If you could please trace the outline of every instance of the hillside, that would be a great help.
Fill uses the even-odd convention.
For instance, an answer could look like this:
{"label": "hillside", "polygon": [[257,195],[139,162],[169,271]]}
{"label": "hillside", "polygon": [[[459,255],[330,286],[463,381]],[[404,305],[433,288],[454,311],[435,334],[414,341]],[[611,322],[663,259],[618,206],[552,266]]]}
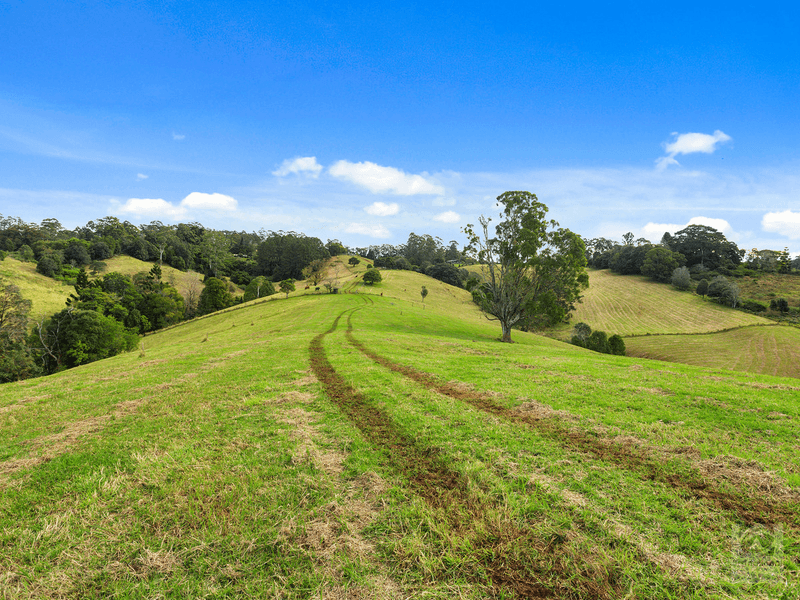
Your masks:
{"label": "hillside", "polygon": [[624,336],[667,333],[704,333],[744,326],[770,324],[767,319],[739,311],[735,311],[691,293],[678,291],[668,285],[655,282],[643,276],[619,275],[607,270],[589,270],[590,285],[583,295],[583,302],[577,306],[572,322],[586,322],[593,328]]}
{"label": "hillside", "polygon": [[0,262],[0,275],[8,282],[20,287],[23,297],[33,303],[30,313],[31,317],[38,318],[43,315],[48,316],[62,309],[69,295],[74,291],[73,287],[40,274],[36,270],[36,262],[22,262],[12,257],[8,256]]}
{"label": "hillside", "polygon": [[[185,296],[187,291],[190,287],[195,287],[197,295],[202,289],[203,274],[192,271],[183,272],[166,264],[162,266],[162,279],[175,287],[181,294]],[[106,268],[103,273],[117,272],[128,276],[132,276],[141,272],[149,272],[155,263],[148,262],[124,255],[119,255],[105,261]],[[243,292],[239,291],[240,296]]]}
{"label": "hillside", "polygon": [[[258,301],[147,336],[141,350],[40,379],[0,386],[0,598],[87,597],[476,598],[741,598],[796,597],[800,583],[800,440],[797,435],[800,389],[795,380],[594,354],[554,340],[515,331],[516,344],[498,344],[499,327],[480,317],[465,293],[411,272],[384,272],[384,282],[372,288],[358,285],[359,269],[343,274],[352,293],[321,294],[299,289],[295,297]],[[431,290],[423,306],[418,292],[424,284]]]}

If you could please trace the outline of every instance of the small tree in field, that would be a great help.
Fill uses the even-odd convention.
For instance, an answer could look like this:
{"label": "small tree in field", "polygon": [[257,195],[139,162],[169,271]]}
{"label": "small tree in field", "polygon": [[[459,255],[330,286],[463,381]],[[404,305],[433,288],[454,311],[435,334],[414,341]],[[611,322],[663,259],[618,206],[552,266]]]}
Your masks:
{"label": "small tree in field", "polygon": [[425,298],[427,297],[428,293],[428,289],[424,286],[422,286],[421,291],[421,296],[423,304],[424,306]]}
{"label": "small tree in field", "polygon": [[350,258],[348,262],[350,265],[354,267],[361,262],[357,257],[354,256]]}
{"label": "small tree in field", "polygon": [[624,341],[622,337],[617,334],[613,334],[608,340],[608,345],[610,354],[624,356],[626,353],[626,349]]}
{"label": "small tree in field", "polygon": [[580,237],[568,230],[560,229],[555,221],[546,219],[547,206],[539,202],[535,194],[524,191],[508,191],[497,198],[502,209],[501,220],[491,231],[490,220],[482,216],[479,220],[480,226],[477,230],[470,224],[463,229],[470,243],[465,250],[469,256],[483,265],[486,281],[472,289],[473,299],[488,318],[499,321],[502,331],[502,342],[511,342],[511,329],[527,317],[539,321],[560,321],[567,317],[580,297],[580,291],[587,286],[585,246]]}
{"label": "small tree in field", "polygon": [[691,285],[691,278],[689,270],[684,266],[675,269],[672,274],[671,282],[674,287],[680,290],[688,290]]}
{"label": "small tree in field", "polygon": [[575,324],[573,328],[573,333],[572,342],[574,345],[585,346],[586,341],[592,332],[591,328],[588,324],[581,322]]}
{"label": "small tree in field", "polygon": [[372,285],[376,283],[380,283],[382,281],[382,277],[380,271],[376,269],[371,269],[364,273],[363,282],[367,285]]}
{"label": "small tree in field", "polygon": [[295,287],[293,279],[285,279],[279,283],[279,287],[280,291],[286,295],[286,298],[288,298],[289,293],[294,292],[296,288]]}
{"label": "small tree in field", "polygon": [[699,282],[697,287],[696,290],[696,294],[700,295],[704,298],[708,291],[708,281],[704,279]]}

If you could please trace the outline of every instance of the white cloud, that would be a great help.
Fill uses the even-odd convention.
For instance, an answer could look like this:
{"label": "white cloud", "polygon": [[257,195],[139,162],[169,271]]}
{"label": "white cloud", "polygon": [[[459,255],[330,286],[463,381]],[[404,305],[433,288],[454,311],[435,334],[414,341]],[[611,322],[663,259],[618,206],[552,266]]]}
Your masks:
{"label": "white cloud", "polygon": [[456,202],[455,198],[447,198],[440,197],[433,199],[432,204],[434,206],[440,207],[449,206],[455,206]]}
{"label": "white cloud", "polygon": [[716,130],[713,135],[698,133],[690,133],[680,134],[673,132],[674,140],[669,143],[664,143],[664,148],[668,156],[661,157],[655,160],[658,169],[662,170],[666,168],[670,165],[677,165],[679,164],[675,157],[679,154],[703,153],[712,154],[716,149],[718,144],[724,143],[731,140],[732,138],[720,130]]}
{"label": "white cloud", "polygon": [[641,232],[644,237],[654,243],[659,243],[665,231],[673,234],[684,229],[690,225],[703,225],[711,227],[723,233],[729,239],[736,240],[738,235],[727,220],[701,216],[691,218],[686,224],[675,224],[657,223],[649,222],[642,228]]}
{"label": "white cloud", "polygon": [[800,212],[793,212],[789,210],[779,212],[771,212],[767,213],[763,216],[761,225],[764,231],[781,234],[791,239],[800,239]]}
{"label": "white cloud", "polygon": [[433,217],[433,220],[445,223],[450,223],[450,224],[459,222],[461,220],[461,216],[457,213],[453,211],[447,211]]}
{"label": "white cloud", "polygon": [[391,193],[397,195],[441,195],[445,193],[442,186],[421,175],[409,174],[392,167],[381,166],[371,162],[352,163],[341,159],[329,168],[329,173],[335,177],[350,181],[365,188],[374,193]]}
{"label": "white cloud", "polygon": [[180,134],[173,132],[172,135],[172,139],[176,141],[180,141],[184,139],[185,139],[186,136],[182,134]]}
{"label": "white cloud", "polygon": [[217,193],[210,193],[192,192],[181,201],[181,206],[188,208],[216,210],[224,210],[231,211],[236,210],[238,204],[236,200],[229,196]]}
{"label": "white cloud", "polygon": [[291,174],[296,174],[305,173],[314,178],[318,177],[323,168],[317,161],[315,157],[297,157],[293,159],[286,159],[277,170],[273,171],[272,174],[279,177],[285,177]]}
{"label": "white cloud", "polygon": [[357,223],[352,223],[344,230],[348,233],[364,235],[375,238],[387,238],[391,237],[391,232],[382,225],[365,224]]}
{"label": "white cloud", "polygon": [[119,212],[125,214],[130,214],[140,216],[160,216],[178,219],[185,217],[187,210],[182,206],[176,206],[162,199],[134,198],[130,198],[123,204],[119,206]]}
{"label": "white cloud", "polygon": [[139,173],[137,175],[137,180],[141,181],[149,178],[149,176],[145,174]]}
{"label": "white cloud", "polygon": [[395,215],[399,212],[400,206],[396,203],[387,204],[382,202],[376,202],[371,205],[366,207],[364,210],[369,214],[375,216],[390,216]]}

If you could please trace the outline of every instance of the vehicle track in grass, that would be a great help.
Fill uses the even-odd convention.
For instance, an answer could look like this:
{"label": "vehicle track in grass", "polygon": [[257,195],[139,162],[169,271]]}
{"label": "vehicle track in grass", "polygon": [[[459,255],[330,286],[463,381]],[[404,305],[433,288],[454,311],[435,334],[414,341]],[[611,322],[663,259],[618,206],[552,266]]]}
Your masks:
{"label": "vehicle track in grass", "polygon": [[[469,492],[466,478],[446,465],[436,448],[423,447],[397,427],[390,415],[349,385],[328,360],[323,344],[324,338],[336,330],[345,311],[334,320],[330,328],[313,339],[309,348],[311,367],[329,397],[352,421],[372,444],[386,451],[387,459],[391,467],[408,480],[411,488],[431,507],[442,512],[451,528],[470,542],[464,546],[472,548],[472,556],[477,560],[499,594],[512,590],[519,598],[615,598],[622,592],[616,569],[590,562],[584,557],[571,553],[568,545],[551,540],[537,539],[529,532],[507,523],[502,527],[487,518],[493,507]],[[514,555],[514,550],[521,547],[534,549],[548,559],[527,566]],[[486,584],[486,579],[474,574],[481,584]]]}
{"label": "vehicle track in grass", "polygon": [[641,474],[643,478],[664,483],[685,490],[696,498],[720,509],[732,512],[743,522],[749,526],[760,525],[772,526],[780,524],[792,530],[800,530],[800,506],[796,503],[783,504],[769,499],[728,492],[722,488],[723,482],[702,475],[692,467],[695,473],[677,473],[669,471],[663,457],[644,445],[638,446],[620,443],[566,423],[560,418],[541,418],[514,411],[499,404],[485,394],[464,388],[463,384],[444,382],[436,376],[393,361],[373,351],[353,336],[352,313],[348,317],[346,336],[349,342],[365,355],[377,363],[412,380],[433,391],[465,402],[482,411],[510,421],[519,422],[531,427],[566,446],[586,452],[598,459],[605,460]]}

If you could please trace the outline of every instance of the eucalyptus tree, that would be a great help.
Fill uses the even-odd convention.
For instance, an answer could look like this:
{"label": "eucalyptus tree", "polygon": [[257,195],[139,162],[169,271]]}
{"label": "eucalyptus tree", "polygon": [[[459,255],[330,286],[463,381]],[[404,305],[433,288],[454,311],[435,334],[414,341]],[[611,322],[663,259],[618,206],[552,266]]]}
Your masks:
{"label": "eucalyptus tree", "polygon": [[546,220],[547,206],[539,202],[535,194],[525,191],[508,191],[496,198],[502,207],[501,220],[490,232],[491,219],[481,216],[479,230],[470,223],[463,229],[469,241],[467,249],[484,268],[484,283],[473,289],[473,298],[489,319],[499,321],[502,331],[502,342],[511,342],[511,329],[525,318],[564,319],[580,298],[580,293],[587,285],[585,247],[580,237],[567,229],[561,229],[555,220]]}

